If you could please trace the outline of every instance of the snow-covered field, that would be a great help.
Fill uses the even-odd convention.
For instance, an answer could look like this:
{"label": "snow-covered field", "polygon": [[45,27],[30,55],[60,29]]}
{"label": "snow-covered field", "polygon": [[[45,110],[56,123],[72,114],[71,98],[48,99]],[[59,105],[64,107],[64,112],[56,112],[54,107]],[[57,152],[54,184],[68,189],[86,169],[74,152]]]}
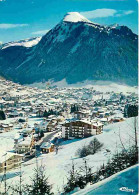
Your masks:
{"label": "snow-covered field", "polygon": [[[76,168],[82,166],[83,160],[76,155],[76,151],[81,147],[89,143],[93,138],[94,137],[89,137],[89,138],[77,140],[70,140],[66,141],[61,145],[57,155],[54,152],[47,154],[40,155],[38,158],[38,164],[40,165],[44,165],[45,167],[46,175],[49,176],[49,181],[53,186],[53,190],[57,195],[58,193],[58,189],[62,191],[63,184],[66,184],[68,171],[71,169],[72,162],[73,160]],[[120,139],[120,137],[122,141],[125,146],[125,147],[129,147],[133,143],[133,139],[130,138],[134,136],[134,118],[129,118],[131,119],[127,119],[123,122],[108,125],[104,127],[104,132],[101,134],[96,136],[100,142],[104,144],[103,148],[97,153],[96,154],[87,156],[86,158],[89,166],[92,167],[92,171],[97,171],[95,170],[101,166],[102,164],[107,162],[118,149],[119,152],[122,148],[122,145]],[[36,166],[36,161],[37,160],[33,159],[29,161],[24,163],[23,163],[22,167],[23,175],[23,182],[25,183],[29,183],[30,181],[30,176],[33,176],[33,170]],[[6,180],[9,184],[13,183],[18,183],[19,181],[19,177],[14,175],[17,171],[18,173],[19,171],[18,167],[17,169],[10,171],[9,174],[14,178]],[[107,152],[106,149],[110,150],[110,152]]]}
{"label": "snow-covered field", "polygon": [[[65,81],[67,80],[65,79],[62,80],[57,82],[54,82],[50,81],[51,85],[52,86],[56,86],[60,88],[66,87],[67,88],[76,88],[83,87],[88,88],[93,87],[95,91],[96,90],[103,92],[111,92],[113,91],[119,93],[117,92],[121,93],[119,92],[125,93],[125,94],[129,92],[133,92],[137,93],[138,91],[137,87],[136,86],[134,87],[122,84],[119,84],[106,81],[91,81],[87,80],[83,82],[79,82],[75,84],[69,84]],[[42,89],[46,88],[46,84],[48,83],[43,83],[39,82],[41,83],[34,83],[29,85],[29,86],[34,87],[36,87]]]}

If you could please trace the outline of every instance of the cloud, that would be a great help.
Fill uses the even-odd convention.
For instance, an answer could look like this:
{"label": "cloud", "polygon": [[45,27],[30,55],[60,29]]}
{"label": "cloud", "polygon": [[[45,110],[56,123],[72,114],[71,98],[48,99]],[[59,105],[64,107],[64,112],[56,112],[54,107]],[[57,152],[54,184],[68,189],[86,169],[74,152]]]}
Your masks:
{"label": "cloud", "polygon": [[33,35],[43,35],[47,33],[48,32],[50,31],[48,30],[42,30],[40,31],[32,32]]}
{"label": "cloud", "polygon": [[127,10],[129,11],[125,11],[124,14],[127,15],[134,13],[134,11],[132,10]]}
{"label": "cloud", "polygon": [[116,16],[118,17],[131,14],[135,11],[131,10],[117,10],[113,9],[101,8],[103,9],[98,9],[90,11],[80,12],[82,15],[89,19],[99,18],[110,17]]}
{"label": "cloud", "polygon": [[89,19],[98,18],[105,17],[114,16],[114,13],[115,15],[117,11],[114,9],[108,9],[102,8],[104,9],[98,9],[91,11],[81,12],[81,14]]}
{"label": "cloud", "polygon": [[0,29],[8,29],[12,28],[23,27],[28,26],[28,24],[13,24],[3,23],[1,24],[0,25]]}
{"label": "cloud", "polygon": [[115,16],[117,17],[121,17],[127,15],[129,15],[135,12],[132,10],[125,10],[127,11],[123,10],[120,10],[120,12],[119,10]]}

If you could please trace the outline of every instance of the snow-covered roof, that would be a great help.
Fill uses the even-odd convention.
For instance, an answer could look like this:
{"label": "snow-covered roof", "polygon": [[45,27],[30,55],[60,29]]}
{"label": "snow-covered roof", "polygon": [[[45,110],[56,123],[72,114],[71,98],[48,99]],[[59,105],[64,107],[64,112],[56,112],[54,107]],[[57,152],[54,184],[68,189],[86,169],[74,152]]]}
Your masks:
{"label": "snow-covered roof", "polygon": [[6,162],[4,161],[7,160],[13,156],[19,156],[23,157],[23,155],[22,154],[18,154],[11,152],[5,152],[7,153],[3,153],[0,157],[0,163]]}
{"label": "snow-covered roof", "polygon": [[0,104],[5,103],[5,101],[6,100],[0,99]]}
{"label": "snow-covered roof", "polygon": [[97,122],[92,124],[93,126],[98,127],[102,126],[104,125],[100,122]]}
{"label": "snow-covered roof", "polygon": [[44,148],[47,149],[51,148],[52,144],[53,146],[54,144],[47,142],[43,142],[41,146],[40,147],[40,148]]}
{"label": "snow-covered roof", "polygon": [[34,134],[33,136],[34,138],[38,138],[38,134]]}
{"label": "snow-covered roof", "polygon": [[17,145],[30,145],[31,143],[31,139],[32,141],[31,137],[27,137]]}
{"label": "snow-covered roof", "polygon": [[101,118],[100,121],[103,122],[107,122],[109,120],[106,118]]}
{"label": "snow-covered roof", "polygon": [[18,133],[16,133],[14,139],[22,139],[23,137],[23,135],[21,135]]}
{"label": "snow-covered roof", "polygon": [[104,125],[100,122],[96,122],[95,120],[90,120],[92,121],[85,119],[81,119],[83,120],[79,120],[65,121],[67,122],[63,124],[67,124],[72,122],[76,122],[74,123],[79,122],[80,122],[91,125],[98,127],[98,126],[102,126]]}
{"label": "snow-covered roof", "polygon": [[63,20],[65,22],[76,22],[74,23],[79,22],[87,22],[91,23],[91,21],[90,21],[83,16],[77,12],[68,12],[65,16]]}
{"label": "snow-covered roof", "polygon": [[76,120],[72,119],[74,120],[66,121],[64,124],[64,125],[72,122],[73,123],[79,122],[86,123],[91,125],[91,122],[84,119],[82,120]]}

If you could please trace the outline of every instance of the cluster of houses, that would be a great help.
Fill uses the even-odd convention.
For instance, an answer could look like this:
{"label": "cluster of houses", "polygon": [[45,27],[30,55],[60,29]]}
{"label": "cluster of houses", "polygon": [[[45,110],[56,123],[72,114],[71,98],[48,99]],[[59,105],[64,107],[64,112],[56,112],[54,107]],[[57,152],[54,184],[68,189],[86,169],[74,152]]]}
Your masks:
{"label": "cluster of houses", "polygon": [[[99,91],[94,90],[93,87],[89,88],[60,88],[54,87],[52,88],[47,86],[46,89],[39,89],[27,86],[22,86],[6,80],[0,78],[0,108],[5,114],[7,120],[0,120],[0,133],[11,131],[17,129],[19,130],[15,133],[14,144],[14,148],[15,152],[9,153],[0,161],[0,170],[4,168],[5,158],[9,167],[14,167],[19,161],[24,159],[26,154],[31,153],[34,148],[36,143],[40,145],[41,153],[46,153],[53,152],[55,147],[51,142],[40,142],[42,136],[44,136],[44,133],[61,131],[63,140],[64,139],[85,138],[90,136],[97,135],[103,132],[103,126],[112,123],[119,122],[124,120],[123,114],[126,105],[132,103],[137,104],[138,100],[138,97],[136,93],[128,93],[125,95],[121,93],[109,92],[104,93]],[[40,120],[31,124],[31,119],[39,118]],[[47,118],[45,115],[47,112]]]}

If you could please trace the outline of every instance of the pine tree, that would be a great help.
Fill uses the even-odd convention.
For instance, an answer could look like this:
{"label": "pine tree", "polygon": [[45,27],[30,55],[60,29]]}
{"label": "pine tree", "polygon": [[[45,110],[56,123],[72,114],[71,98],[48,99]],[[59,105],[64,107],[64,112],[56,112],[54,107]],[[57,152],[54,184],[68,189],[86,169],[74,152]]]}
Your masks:
{"label": "pine tree", "polygon": [[64,187],[64,192],[65,194],[73,190],[74,190],[75,187],[77,187],[77,182],[76,184],[77,180],[77,171],[75,171],[75,167],[73,161],[72,163],[72,167],[70,171],[69,170],[69,175],[67,179],[68,179],[67,185]]}
{"label": "pine tree", "polygon": [[26,187],[26,191],[28,195],[52,195],[53,193],[51,191],[52,187],[48,182],[48,177],[45,176],[44,172],[44,168],[45,167],[41,166],[40,167],[35,169],[35,173],[33,178],[32,179],[32,183],[31,185],[27,185]]}
{"label": "pine tree", "polygon": [[48,114],[46,110],[45,109],[43,116],[44,117],[46,117],[47,119],[48,115]]}
{"label": "pine tree", "polygon": [[138,116],[138,106],[136,105],[129,105],[127,109],[127,116],[130,117],[134,117]]}
{"label": "pine tree", "polygon": [[82,167],[80,168],[83,173],[85,181],[85,184],[87,184],[87,183],[92,181],[92,178],[91,167],[88,166],[86,159],[83,159],[84,162]]}
{"label": "pine tree", "polygon": [[44,133],[42,129],[40,132],[40,138],[44,137]]}
{"label": "pine tree", "polygon": [[6,118],[4,111],[0,110],[0,120],[5,120]]}

